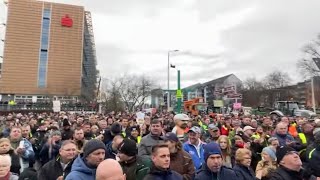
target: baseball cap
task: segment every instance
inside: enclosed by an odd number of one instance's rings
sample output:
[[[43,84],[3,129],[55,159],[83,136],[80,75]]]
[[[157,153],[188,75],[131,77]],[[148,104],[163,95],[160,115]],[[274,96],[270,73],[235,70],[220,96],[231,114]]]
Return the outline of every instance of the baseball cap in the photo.
[[[256,129],[250,126],[246,126],[243,128],[243,132],[247,131],[248,130],[252,130]]]
[[[176,134],[172,133],[173,132],[169,132],[165,134],[167,135],[164,136],[164,140],[167,141],[168,140],[176,142],[180,141],[179,140]]]
[[[189,134],[190,131],[201,134],[201,129],[199,127],[195,126],[193,126],[188,132]]]
[[[213,124],[209,124],[208,127],[210,129],[214,131],[218,131],[220,129],[218,127]]]
[[[188,115],[184,114],[176,114],[173,119],[174,119],[174,121],[178,120],[187,121],[190,119]]]

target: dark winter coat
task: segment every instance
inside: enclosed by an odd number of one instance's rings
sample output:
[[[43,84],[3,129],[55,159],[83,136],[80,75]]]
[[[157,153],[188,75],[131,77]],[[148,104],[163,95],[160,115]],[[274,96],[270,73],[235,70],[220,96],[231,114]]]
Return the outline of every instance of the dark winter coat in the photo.
[[[169,169],[170,170],[162,170],[158,168],[153,165],[150,172],[147,174],[143,180],[183,180],[183,177],[181,175],[174,171]]]
[[[20,167],[21,169],[19,157],[17,154],[15,154],[13,149],[11,149],[6,153],[4,153],[10,155],[11,159],[11,163],[10,172],[12,172],[16,174],[20,174]],[[5,154],[0,154],[3,155]]]
[[[183,150],[178,150],[177,153],[171,154],[170,155],[170,169],[173,170],[182,175],[184,180],[191,180],[194,178],[195,172],[195,168],[191,157],[190,154],[189,154]]]
[[[253,170],[249,167],[249,168],[240,164],[236,164],[233,169],[235,172],[237,176],[237,180],[256,180],[255,174]]]
[[[218,173],[214,173],[208,168],[206,164],[203,164],[200,170],[198,170],[195,176],[195,180],[236,180],[237,178],[237,177],[234,171],[230,168],[228,168],[224,166],[223,165]]]
[[[317,145],[317,148],[312,149],[307,155],[309,163],[308,165],[310,170],[311,170],[312,174],[318,177],[320,177],[320,145]]]
[[[63,141],[64,140],[68,140],[72,139],[73,135],[73,131],[70,129],[66,130],[62,130],[61,134],[62,140]]]
[[[150,158],[144,158],[137,156],[135,158],[128,162],[121,162],[120,164],[123,170],[124,174],[126,174],[126,180],[143,180],[143,179],[149,172],[151,168],[152,164]]]
[[[66,177],[71,171],[71,166],[72,168],[73,161],[72,161],[68,164],[64,170],[63,169],[60,162],[60,157],[57,157],[57,158],[50,161],[43,166],[38,172],[38,180],[55,180],[60,176]]]
[[[57,157],[59,153],[59,150],[61,146],[61,142],[57,142],[56,144],[52,145],[51,153],[49,154],[50,145],[47,143],[43,146],[41,150],[39,155],[40,159],[40,161],[42,164],[43,165],[50,161],[51,160],[55,159],[55,157]]]
[[[299,172],[290,170],[282,166],[281,166],[277,168],[276,171],[271,173],[270,178],[269,180],[316,180],[316,178],[317,177],[306,174],[302,171]]]

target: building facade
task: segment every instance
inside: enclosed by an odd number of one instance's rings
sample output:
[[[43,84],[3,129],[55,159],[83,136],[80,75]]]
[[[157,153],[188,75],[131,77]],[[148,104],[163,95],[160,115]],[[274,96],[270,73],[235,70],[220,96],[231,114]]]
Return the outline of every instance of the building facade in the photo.
[[[51,99],[56,96],[58,99],[73,100],[83,99],[88,100],[94,99],[96,93],[97,81],[96,57],[90,12],[86,12],[82,6],[78,6],[38,1],[34,0],[9,0],[8,5],[8,10],[4,45],[3,62],[1,66],[0,89],[0,101],[17,100],[37,101],[39,99]]]
[[[242,102],[242,96],[239,92],[242,85],[242,81],[238,77],[233,74],[230,74],[204,83],[199,83],[186,87],[182,89],[183,95],[183,101],[187,101],[195,98],[200,97],[204,98],[205,103],[208,103],[208,108],[213,110],[215,109],[214,102],[216,100],[222,101],[226,106],[231,105],[236,102]],[[155,108],[166,109],[167,103],[167,90],[156,89],[152,91],[151,98],[151,107]],[[176,90],[170,90],[171,100],[171,104],[170,102],[171,107],[175,107],[176,103]]]

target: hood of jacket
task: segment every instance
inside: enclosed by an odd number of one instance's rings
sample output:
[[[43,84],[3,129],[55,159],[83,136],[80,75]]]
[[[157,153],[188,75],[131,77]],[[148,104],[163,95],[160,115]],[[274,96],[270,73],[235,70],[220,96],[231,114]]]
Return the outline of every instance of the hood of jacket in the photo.
[[[72,166],[72,170],[70,171],[75,171],[83,173],[89,175],[95,175],[96,169],[92,169],[87,166],[84,161],[81,155],[79,155],[74,161]]]

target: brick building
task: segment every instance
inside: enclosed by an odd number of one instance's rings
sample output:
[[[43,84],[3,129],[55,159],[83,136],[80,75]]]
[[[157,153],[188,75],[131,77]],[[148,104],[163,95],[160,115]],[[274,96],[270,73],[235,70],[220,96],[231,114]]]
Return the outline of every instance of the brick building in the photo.
[[[58,99],[73,100],[83,99],[89,101],[95,98],[97,84],[97,76],[95,47],[90,12],[85,11],[84,7],[64,4],[45,2],[33,0],[9,0],[7,5],[8,9],[4,46],[3,61],[1,65],[0,86],[0,101],[16,100],[37,102],[42,99],[50,100],[54,97],[58,97]]]

